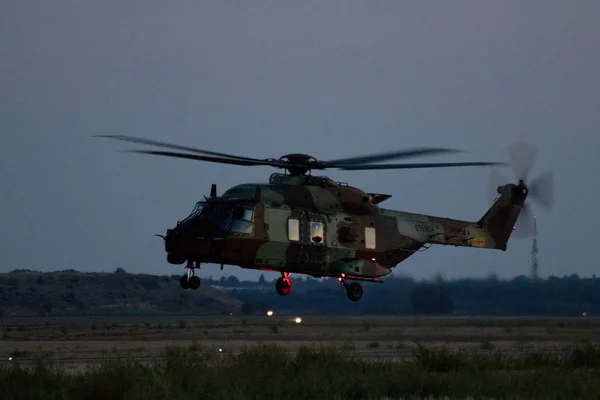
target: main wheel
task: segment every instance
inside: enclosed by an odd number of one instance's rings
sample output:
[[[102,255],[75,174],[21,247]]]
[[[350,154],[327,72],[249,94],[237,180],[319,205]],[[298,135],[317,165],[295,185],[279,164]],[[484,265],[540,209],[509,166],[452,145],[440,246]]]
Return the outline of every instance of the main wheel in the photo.
[[[189,286],[189,288],[193,290],[197,290],[200,287],[201,283],[200,279],[199,277],[194,275],[194,276],[191,277],[188,282]]]
[[[349,284],[346,288],[348,298],[352,301],[357,301],[361,299],[363,293],[363,289],[361,285],[356,282],[354,282]]]
[[[291,292],[292,288],[291,280],[287,279],[287,280],[280,277],[276,282],[276,290],[279,295],[284,296],[288,295]]]
[[[180,287],[183,289],[189,289],[190,287],[190,286],[187,275],[183,275],[180,279]]]

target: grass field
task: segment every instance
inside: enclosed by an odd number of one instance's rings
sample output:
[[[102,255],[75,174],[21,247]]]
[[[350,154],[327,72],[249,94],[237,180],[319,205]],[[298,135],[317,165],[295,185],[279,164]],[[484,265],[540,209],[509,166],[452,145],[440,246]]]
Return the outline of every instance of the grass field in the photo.
[[[596,398],[600,392],[600,319],[590,318],[500,318],[306,317],[296,324],[294,316],[276,316],[269,317],[206,317],[188,318],[168,317],[108,319],[98,318],[0,320],[0,399],[48,398],[179,399],[204,398],[402,398],[436,396],[507,398]]]

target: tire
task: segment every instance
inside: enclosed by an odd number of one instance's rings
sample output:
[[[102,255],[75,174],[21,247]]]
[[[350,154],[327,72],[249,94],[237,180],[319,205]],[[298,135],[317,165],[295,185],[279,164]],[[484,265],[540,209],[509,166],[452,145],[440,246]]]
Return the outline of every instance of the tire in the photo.
[[[362,286],[358,283],[354,282],[349,284],[346,288],[347,293],[347,297],[352,301],[357,301],[361,299],[363,294],[363,290]]]
[[[276,290],[279,295],[284,296],[288,295],[291,292],[292,288],[291,281],[289,280],[284,280],[283,278],[279,278],[276,282]]]
[[[189,283],[189,288],[193,290],[197,290],[200,287],[201,283],[200,278],[196,276],[192,276],[189,280],[188,285]]]
[[[189,289],[190,287],[188,280],[187,275],[185,275],[180,278],[180,287],[183,289]]]

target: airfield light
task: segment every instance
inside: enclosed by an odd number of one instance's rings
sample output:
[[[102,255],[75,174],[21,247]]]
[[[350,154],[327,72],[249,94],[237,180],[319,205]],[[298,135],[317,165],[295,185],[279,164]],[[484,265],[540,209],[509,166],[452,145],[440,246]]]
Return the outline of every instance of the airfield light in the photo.
[[[300,317],[297,317],[295,320],[296,323],[299,324],[303,321],[302,320]]]
[[[221,353],[222,352],[222,348],[219,348],[218,351],[219,352]]]
[[[8,361],[12,361],[12,357],[10,355],[8,358]]]
[[[270,311],[267,311],[267,316],[272,316],[273,315],[273,311],[272,310],[268,310]]]

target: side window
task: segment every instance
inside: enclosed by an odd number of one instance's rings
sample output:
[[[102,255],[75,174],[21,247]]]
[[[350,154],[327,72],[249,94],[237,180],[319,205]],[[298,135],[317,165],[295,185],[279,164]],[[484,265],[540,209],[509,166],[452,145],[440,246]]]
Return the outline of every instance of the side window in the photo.
[[[251,222],[255,221],[254,220],[254,210],[250,208],[239,206],[238,206],[234,208],[233,213],[233,219],[236,220],[241,220]]]
[[[254,213],[253,209],[241,207],[236,207],[233,211],[233,219],[231,227],[231,232],[242,234],[252,234],[253,231]]]
[[[300,239],[299,224],[299,220],[295,219],[288,219],[288,239],[291,241],[299,241]]]
[[[241,218],[241,219],[246,221],[253,222],[254,220],[254,210],[246,208],[244,208]]]
[[[375,228],[371,227],[366,227],[365,230],[365,245],[367,249],[375,249],[376,247],[376,233]]]
[[[324,230],[323,223],[319,222],[314,222],[314,221],[310,223],[310,234],[311,242],[316,243],[322,243],[324,238]]]

